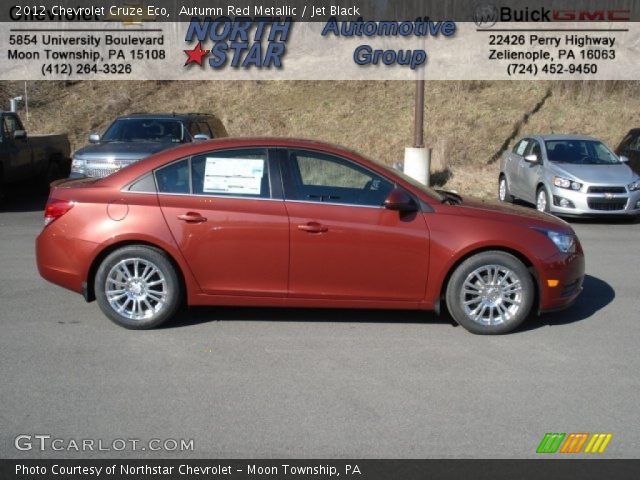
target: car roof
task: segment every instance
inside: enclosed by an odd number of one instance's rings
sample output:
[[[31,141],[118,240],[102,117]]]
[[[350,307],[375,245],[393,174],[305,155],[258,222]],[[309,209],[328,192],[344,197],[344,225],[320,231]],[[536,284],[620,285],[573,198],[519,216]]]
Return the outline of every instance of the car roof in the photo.
[[[164,150],[143,159],[100,180],[101,184],[108,185],[121,183],[121,177],[128,177],[132,179],[162,165],[168,161],[174,160],[217,150],[247,148],[294,148],[313,150],[359,160],[367,165],[376,164],[373,161],[354,151],[344,147],[315,140],[281,137],[225,137],[216,139],[187,143]]]
[[[132,119],[136,118],[145,119],[187,119],[197,117],[213,117],[213,114],[199,113],[132,113],[125,115],[119,116],[118,119]]]
[[[535,135],[530,135],[522,137],[524,138],[536,138],[540,139],[544,141],[553,140],[583,140],[600,141],[599,139],[589,136],[585,135],[565,134],[539,134]]]

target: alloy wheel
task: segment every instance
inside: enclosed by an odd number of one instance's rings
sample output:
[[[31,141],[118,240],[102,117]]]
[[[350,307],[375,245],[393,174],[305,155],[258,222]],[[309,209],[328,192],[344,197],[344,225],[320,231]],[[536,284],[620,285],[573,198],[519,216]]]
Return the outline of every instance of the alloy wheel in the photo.
[[[108,273],[105,284],[105,293],[108,303],[115,312],[131,320],[144,320],[150,318],[165,307],[168,288],[166,278],[158,267],[152,262],[146,259],[138,258],[126,258],[115,264]]]
[[[497,325],[505,323],[518,314],[522,304],[522,282],[514,271],[502,265],[485,265],[474,270],[465,278],[460,296],[460,301],[466,316],[471,320],[480,325]]]

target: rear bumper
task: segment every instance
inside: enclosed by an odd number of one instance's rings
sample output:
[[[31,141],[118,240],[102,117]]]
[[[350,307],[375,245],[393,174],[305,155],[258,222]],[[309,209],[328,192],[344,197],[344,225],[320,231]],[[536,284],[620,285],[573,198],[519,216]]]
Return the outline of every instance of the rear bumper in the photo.
[[[546,260],[539,279],[541,296],[540,307],[540,313],[564,309],[568,307],[575,301],[582,291],[585,272],[585,263],[583,254],[580,247],[577,252],[573,254],[567,254],[559,253]]]
[[[56,231],[55,223],[42,231],[36,240],[36,261],[39,273],[45,280],[83,295],[83,284],[87,279],[87,274],[89,267],[87,260],[93,257],[97,244],[81,240],[68,238]]]

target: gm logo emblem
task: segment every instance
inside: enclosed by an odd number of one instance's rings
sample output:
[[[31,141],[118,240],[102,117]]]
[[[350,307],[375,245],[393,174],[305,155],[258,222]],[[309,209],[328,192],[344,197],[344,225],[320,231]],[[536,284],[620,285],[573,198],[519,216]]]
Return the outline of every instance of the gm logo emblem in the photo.
[[[552,454],[556,453],[571,454],[583,453],[596,454],[602,454],[606,449],[612,437],[612,433],[568,433],[546,433],[538,447],[535,453],[542,454]]]
[[[482,28],[484,29],[492,27],[497,22],[499,17],[499,13],[498,9],[495,5],[491,4],[480,4],[475,7],[473,16],[474,22],[478,28]]]

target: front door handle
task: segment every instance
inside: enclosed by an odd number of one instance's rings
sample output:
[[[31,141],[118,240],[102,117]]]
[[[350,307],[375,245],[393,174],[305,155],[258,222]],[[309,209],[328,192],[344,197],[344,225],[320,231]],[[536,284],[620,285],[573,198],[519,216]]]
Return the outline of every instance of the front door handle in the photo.
[[[328,231],[328,227],[325,226],[317,222],[309,222],[306,224],[302,224],[298,225],[298,229],[309,233],[324,233]]]
[[[196,212],[188,212],[186,213],[178,216],[177,218],[188,223],[202,223],[207,221],[207,218],[203,216]]]

